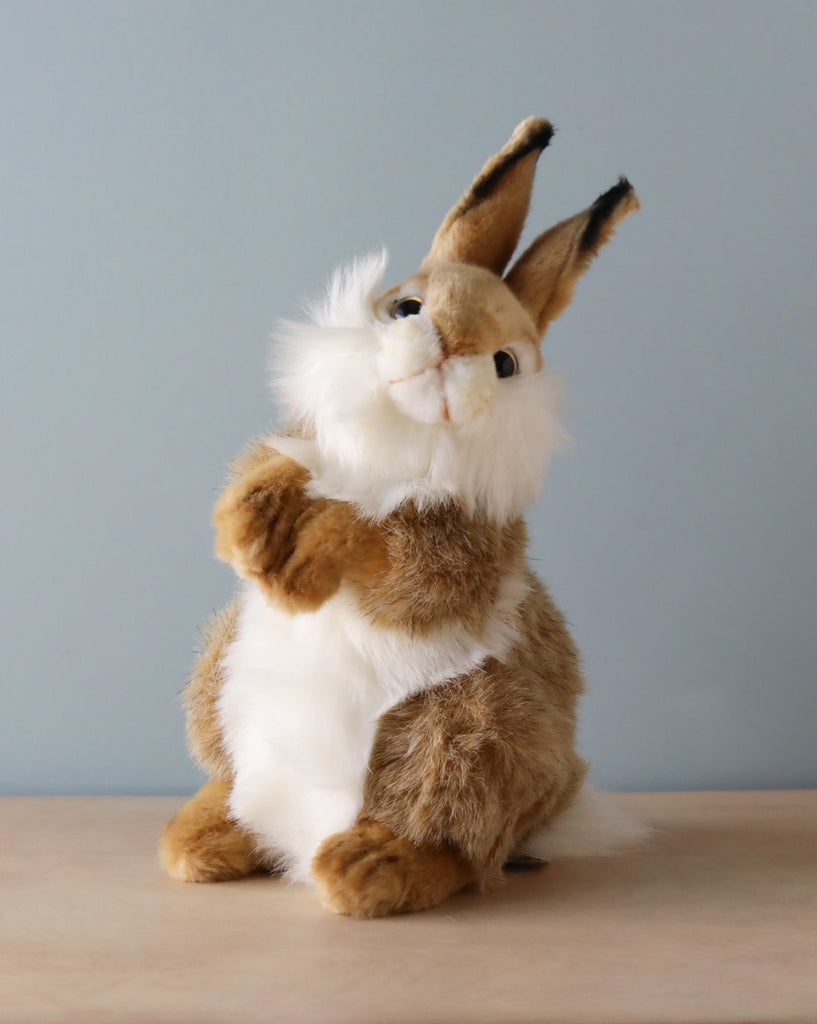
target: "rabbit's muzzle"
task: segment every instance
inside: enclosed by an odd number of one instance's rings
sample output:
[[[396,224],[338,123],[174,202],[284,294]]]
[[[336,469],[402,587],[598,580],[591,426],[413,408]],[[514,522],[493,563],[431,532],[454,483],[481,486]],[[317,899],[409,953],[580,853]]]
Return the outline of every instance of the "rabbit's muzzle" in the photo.
[[[492,355],[471,353],[462,355],[450,354],[430,319],[424,316],[415,316],[396,322],[382,332],[378,371],[392,401],[409,418],[422,423],[463,423],[473,418],[490,402],[497,384]]]

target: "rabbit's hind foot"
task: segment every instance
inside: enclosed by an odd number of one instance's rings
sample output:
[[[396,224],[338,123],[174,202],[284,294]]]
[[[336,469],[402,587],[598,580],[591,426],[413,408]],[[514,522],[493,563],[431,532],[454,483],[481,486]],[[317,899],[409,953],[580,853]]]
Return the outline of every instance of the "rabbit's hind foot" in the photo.
[[[394,835],[390,830],[376,822],[363,820],[348,830],[328,837],[321,845],[314,859],[312,867],[315,883],[324,905],[334,912],[358,918],[372,918],[427,909],[437,905],[473,881],[472,872],[462,858],[451,849],[416,845]]]
[[[244,877],[259,869],[261,865],[252,837],[229,818],[227,801],[231,783],[215,780],[204,785],[199,791],[164,828],[159,843],[159,859],[167,874],[175,880],[189,882],[207,882],[222,881]]]

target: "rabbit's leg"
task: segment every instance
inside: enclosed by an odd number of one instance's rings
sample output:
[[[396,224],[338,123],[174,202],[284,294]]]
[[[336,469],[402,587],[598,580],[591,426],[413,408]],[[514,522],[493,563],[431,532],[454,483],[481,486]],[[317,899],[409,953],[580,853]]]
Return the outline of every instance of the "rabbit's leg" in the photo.
[[[242,877],[250,874],[262,866],[251,835],[235,824],[229,817],[227,802],[230,791],[230,782],[213,780],[204,785],[199,791],[164,828],[159,845],[159,856],[163,867],[171,877],[179,881],[198,882],[220,881]]]
[[[221,494],[213,513],[213,521],[217,531],[215,549],[217,556],[232,565],[238,575],[264,583],[280,570],[292,553],[299,523],[318,504],[306,494],[309,475],[303,466],[269,449],[265,459],[258,455],[251,461],[245,459],[240,463],[236,477]]]
[[[365,781],[362,806],[356,827],[324,840],[313,863],[313,872],[325,903],[334,910],[356,916],[373,916],[432,907],[468,884],[484,889],[502,880],[502,868],[518,841],[552,820],[569,804],[588,768],[573,751],[573,707],[580,684],[566,633],[558,633],[558,619],[548,618],[544,602],[541,618],[550,627],[539,631],[548,636],[549,648],[542,656],[542,644],[519,644],[519,655],[504,665],[497,662],[418,694],[393,707],[380,718]],[[555,660],[543,687],[541,657]],[[525,613],[534,618],[535,604]]]
[[[235,465],[234,478],[217,502],[212,516],[217,533],[215,547],[216,555],[233,566],[238,575],[255,581],[269,598],[293,612],[313,611],[334,595],[345,578],[363,584],[382,571],[386,559],[385,542],[381,532],[359,516],[353,508],[342,502],[309,496],[309,473],[296,462],[261,445],[257,445]]]
[[[321,845],[313,862],[313,875],[323,903],[334,912],[360,918],[375,918],[391,914],[424,910],[439,904],[474,881],[473,873],[463,858],[450,848],[414,845],[375,821],[362,820],[350,829],[327,838]]]

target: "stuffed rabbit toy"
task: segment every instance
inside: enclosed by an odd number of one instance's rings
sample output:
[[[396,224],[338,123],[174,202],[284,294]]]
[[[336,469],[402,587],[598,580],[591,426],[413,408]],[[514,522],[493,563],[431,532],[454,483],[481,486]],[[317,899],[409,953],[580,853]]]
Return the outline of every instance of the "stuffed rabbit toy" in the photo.
[[[571,298],[575,283],[619,221],[640,205],[624,178],[584,211],[541,234],[506,273],[526,218],[537,159],[553,135],[548,121],[529,117],[482,171],[445,219],[416,275],[380,293],[386,257],[371,257],[337,274],[309,324],[284,324],[274,358],[273,386],[289,428],[254,442],[235,464],[214,513],[217,552],[245,581],[237,599],[210,624],[186,694],[188,744],[211,779],[166,827],[160,841],[160,858],[172,878],[190,881],[221,881],[265,869],[314,884],[325,906],[342,914],[368,918],[432,907],[463,888],[491,886],[512,857],[599,852],[620,838],[632,838],[634,827],[585,785],[587,766],[575,751],[576,702],[584,686],[576,652],[562,616],[527,564],[523,509],[536,495],[560,434],[556,387],[543,366],[539,342]]]

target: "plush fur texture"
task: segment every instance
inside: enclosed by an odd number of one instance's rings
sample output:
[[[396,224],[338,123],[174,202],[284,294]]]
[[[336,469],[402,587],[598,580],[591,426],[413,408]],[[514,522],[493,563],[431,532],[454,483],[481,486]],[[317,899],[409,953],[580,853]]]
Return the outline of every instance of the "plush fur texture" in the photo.
[[[520,602],[529,590],[526,581],[512,574],[501,581],[494,599],[473,629],[462,623],[425,625],[422,635],[383,627],[362,617],[353,586],[346,585],[317,611],[294,616],[277,604],[270,604],[257,587],[246,588],[235,639],[223,657],[224,681],[218,703],[219,722],[234,774],[231,807],[235,817],[254,832],[267,859],[284,867],[295,880],[308,880],[311,861],[323,837],[352,825],[359,809],[378,720],[387,710],[419,690],[434,687],[474,670],[490,657],[505,658],[517,639]]]
[[[273,358],[273,388],[289,420],[300,425],[309,437],[270,437],[269,444],[308,468],[313,480],[310,494],[352,503],[367,517],[383,517],[409,500],[424,508],[455,498],[472,514],[480,513],[499,523],[518,516],[537,495],[551,457],[565,437],[559,422],[559,381],[542,369],[535,330],[524,310],[495,276],[472,266],[446,263],[413,277],[404,290],[423,293],[439,313],[380,323],[397,289],[391,289],[374,305],[386,263],[381,253],[338,273],[329,290],[329,305],[316,309],[313,323],[283,327]],[[507,380],[497,380],[493,362],[494,351],[513,346],[524,372]]]
[[[307,492],[311,477],[302,465],[266,447],[255,442],[239,463],[248,470],[225,489],[214,510],[213,520],[217,531],[216,554],[232,565],[239,576],[255,581],[269,599],[292,611],[314,611],[337,591],[344,577],[365,582],[385,568],[385,543],[378,532],[372,531],[351,505],[314,498]]]
[[[169,875],[178,881],[197,882],[222,881],[245,876],[261,867],[254,838],[242,828],[236,826],[229,814],[227,803],[230,791],[230,781],[211,780],[182,809],[166,826],[160,839],[159,854],[162,865]]]
[[[234,877],[263,865],[296,880],[313,880],[326,906],[339,913],[368,917],[431,907],[465,886],[493,885],[513,855],[602,851],[638,832],[582,786],[588,767],[575,751],[576,707],[583,685],[576,651],[560,614],[526,563],[523,508],[534,498],[559,440],[558,385],[543,365],[539,343],[549,323],[569,301],[575,281],[621,217],[638,207],[630,185],[623,180],[584,212],[541,235],[502,280],[527,215],[536,160],[553,133],[547,121],[531,117],[488,164],[445,219],[418,274],[378,295],[387,262],[381,253],[338,273],[308,323],[283,325],[273,360],[273,388],[290,424],[285,432],[258,440],[237,461],[214,511],[217,553],[246,581],[238,600],[211,624],[185,696],[191,750],[214,779],[169,823],[161,842],[161,860],[174,878],[196,880]]]
[[[203,631],[201,652],[194,665],[190,680],[183,694],[186,715],[188,747],[199,765],[213,779],[230,779],[231,770],[224,746],[224,740],[218,719],[217,704],[224,681],[223,659],[227,647],[235,638],[239,606],[237,601],[233,601],[225,609],[214,616]]]
[[[313,865],[315,883],[324,905],[334,912],[360,918],[372,918],[433,907],[474,881],[473,873],[467,861],[452,848],[417,844],[396,835],[378,822],[364,819],[347,831],[330,837],[321,845]]]
[[[577,696],[584,690],[577,654],[561,616],[536,578],[529,576],[530,590],[519,611],[519,642],[502,658],[491,658],[443,686],[426,689],[382,716],[372,752],[361,813],[421,845],[450,843],[468,859],[480,884],[497,882],[502,866],[517,846],[548,824],[571,800],[585,776],[587,766],[574,752]]]
[[[516,846],[515,854],[546,861],[555,858],[595,857],[635,848],[649,838],[652,830],[625,814],[607,794],[601,793],[586,782],[568,806],[541,831],[536,831]]]
[[[426,263],[454,260],[486,268],[498,275],[502,274],[515,249],[527,215],[537,159],[552,138],[553,128],[546,119],[533,117],[520,124],[505,147],[489,161],[445,219],[434,239]]]
[[[610,240],[618,222],[640,208],[640,204],[629,182],[623,177],[618,184],[599,197],[591,207],[553,227],[538,237],[520,257],[505,279],[507,284],[531,314],[540,333],[544,333],[550,323],[558,317],[571,301],[577,280],[588,267],[603,244]]]

